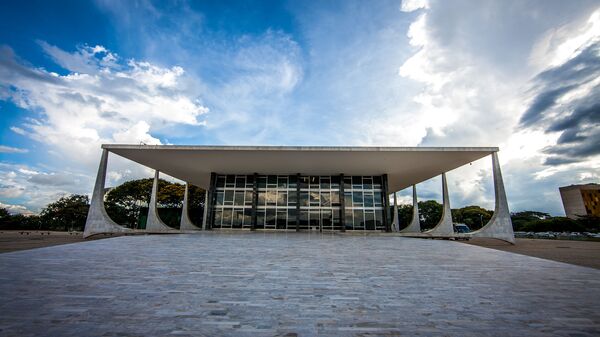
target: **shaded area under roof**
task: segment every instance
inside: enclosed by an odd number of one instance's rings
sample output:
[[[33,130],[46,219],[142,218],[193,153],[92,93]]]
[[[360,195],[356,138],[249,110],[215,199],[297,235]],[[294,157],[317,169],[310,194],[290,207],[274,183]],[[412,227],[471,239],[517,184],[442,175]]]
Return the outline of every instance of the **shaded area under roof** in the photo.
[[[222,174],[291,174],[300,173],[304,175],[333,175],[342,173],[346,175],[377,175],[388,174],[389,192],[398,191],[477,160],[497,151],[498,147],[286,147],[264,146],[206,146],[106,144],[101,147],[118,155],[176,178],[206,189],[210,186],[210,172]]]

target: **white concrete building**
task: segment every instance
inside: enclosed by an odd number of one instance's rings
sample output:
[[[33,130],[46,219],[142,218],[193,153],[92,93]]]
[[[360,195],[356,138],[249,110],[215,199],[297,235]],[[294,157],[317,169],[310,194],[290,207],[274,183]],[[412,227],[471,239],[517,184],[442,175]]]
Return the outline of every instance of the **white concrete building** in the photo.
[[[497,155],[498,148],[492,147],[305,147],[126,145],[102,145],[103,151],[84,236],[100,233],[128,231],[109,218],[104,209],[103,198],[107,157],[110,152],[151,168],[156,171],[146,228],[147,232],[169,232],[174,230],[161,221],[156,210],[156,196],[159,171],[205,189],[207,198],[202,228],[206,230],[229,228],[256,230],[333,231],[370,231],[401,232],[397,235],[435,237],[456,237],[453,228],[445,173],[486,156],[492,157],[496,203],[494,215],[488,224],[481,229],[467,235],[491,237],[514,242],[513,231]],[[436,227],[421,234],[416,199],[416,184],[442,174],[443,215]],[[390,206],[390,196],[398,191],[413,186],[414,220],[405,228],[398,223],[397,205]],[[190,222],[187,212],[187,186],[180,230],[194,230],[199,229]]]

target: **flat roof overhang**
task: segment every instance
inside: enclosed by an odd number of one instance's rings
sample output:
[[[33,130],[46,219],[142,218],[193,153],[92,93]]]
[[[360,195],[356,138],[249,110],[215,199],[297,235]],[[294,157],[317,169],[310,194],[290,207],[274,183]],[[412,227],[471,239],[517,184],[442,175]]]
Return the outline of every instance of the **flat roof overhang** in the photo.
[[[118,155],[186,182],[207,189],[210,183],[210,173],[229,174],[275,174],[332,175],[338,174],[353,175],[388,175],[389,192],[401,190],[477,160],[499,150],[497,147],[299,147],[277,146],[203,146],[106,144],[101,147]]]

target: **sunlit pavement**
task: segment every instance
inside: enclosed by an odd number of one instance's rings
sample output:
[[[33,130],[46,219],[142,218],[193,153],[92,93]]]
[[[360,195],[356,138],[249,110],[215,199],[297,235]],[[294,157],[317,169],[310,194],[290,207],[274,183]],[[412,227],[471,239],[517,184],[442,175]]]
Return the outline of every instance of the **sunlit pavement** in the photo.
[[[81,336],[248,335],[327,335],[552,336],[600,336],[600,270],[571,265],[448,241],[426,240],[379,236],[368,237],[293,233],[204,233],[192,235],[164,235],[123,237],[0,254],[0,336],[50,335],[55,336]]]

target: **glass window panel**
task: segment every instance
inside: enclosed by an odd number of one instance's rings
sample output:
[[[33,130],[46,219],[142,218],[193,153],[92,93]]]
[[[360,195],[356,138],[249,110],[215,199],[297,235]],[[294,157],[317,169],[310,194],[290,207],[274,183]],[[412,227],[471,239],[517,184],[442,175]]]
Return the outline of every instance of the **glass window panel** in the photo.
[[[275,175],[269,175],[267,179],[267,187],[271,187],[275,188],[277,185],[277,176]]]
[[[227,228],[231,227],[232,220],[233,214],[233,209],[231,208],[225,208],[223,209],[222,224],[222,228]]]
[[[279,229],[286,229],[287,227],[287,211],[285,210],[279,210],[277,211],[276,228]]]
[[[352,188],[352,178],[350,177],[344,177],[344,189],[347,190],[351,190]]]
[[[346,229],[351,230],[353,229],[353,214],[352,210],[346,210],[345,213],[345,225]]]
[[[353,206],[356,207],[362,207],[363,205],[363,192],[361,191],[353,191]]]
[[[331,179],[331,189],[339,189],[340,183],[340,176],[332,176]]]
[[[313,192],[312,190],[310,193],[310,205],[313,206],[319,206],[320,204],[319,192],[317,191]]]
[[[372,189],[373,181],[372,177],[363,177],[363,189],[369,190]]]
[[[289,182],[288,183],[288,188],[292,189],[296,189],[297,187],[297,177],[296,175],[292,175],[288,177]]]
[[[332,224],[332,212],[331,210],[323,209],[321,211],[321,218],[322,228],[324,229],[331,230],[333,229]]]
[[[271,206],[275,206],[277,201],[277,191],[273,190],[267,190],[266,193],[266,197],[267,205]]]
[[[308,189],[309,185],[309,177],[305,176],[301,176],[299,181],[300,187],[300,189]]]
[[[338,191],[333,191],[335,192],[331,192],[331,205],[334,206],[340,206],[340,202],[339,193]]]
[[[258,178],[258,182],[257,184],[259,189],[264,189],[266,188],[267,180],[266,176],[259,176]]]
[[[225,191],[224,200],[224,205],[233,205],[234,193],[234,191],[232,190],[227,190]]]
[[[277,178],[277,182],[278,188],[283,189],[287,189],[287,176],[280,176]]]
[[[235,209],[234,212],[233,220],[232,225],[233,228],[242,228],[243,220],[243,209]]]
[[[374,203],[374,196],[372,192],[365,192],[364,195],[364,207],[373,207]]]
[[[226,178],[226,182],[225,187],[235,187],[235,176],[233,175],[227,175]]]
[[[380,176],[374,176],[373,179],[373,189],[381,189],[382,187],[382,177]]]
[[[217,176],[217,180],[216,185],[217,188],[224,188],[225,186],[225,176]]]
[[[264,228],[265,220],[265,210],[257,210],[257,221],[256,228]]]
[[[277,194],[277,206],[281,206],[286,207],[287,205],[288,194],[287,191],[278,191]]]
[[[370,210],[366,210],[364,213],[365,219],[365,229],[368,230],[375,230],[375,217],[374,212]]]
[[[314,230],[318,230],[319,228],[320,219],[320,215],[318,210],[310,210],[310,215],[309,222],[310,228]]]
[[[254,179],[254,175],[247,175],[246,178],[246,188],[253,188]]]
[[[243,227],[246,228],[250,228],[252,223],[252,209],[250,208],[244,208],[243,213],[244,218],[243,221]]]
[[[288,218],[288,229],[294,229],[296,225],[296,209],[289,209],[287,210]]]
[[[309,205],[309,196],[308,192],[300,192],[300,206],[303,206],[308,207]]]
[[[274,209],[267,209],[266,212],[266,219],[265,228],[275,228],[276,226],[276,210]]]
[[[375,193],[374,194],[374,206],[377,207],[382,207],[382,194],[381,192],[377,192]]]
[[[290,191],[288,194],[288,205],[291,206],[295,206],[297,202],[297,195],[296,191]]]
[[[234,205],[237,206],[243,206],[244,204],[244,196],[245,192],[243,191],[235,191]]]
[[[245,191],[245,200],[244,204],[248,206],[252,206],[253,198],[253,192],[251,191]]]
[[[217,209],[215,212],[215,214],[213,226],[215,228],[220,228],[221,226],[222,217],[223,213],[222,209]]]
[[[245,188],[245,176],[236,176],[236,180],[235,185],[236,188]]]
[[[320,183],[321,189],[327,189],[327,190],[331,188],[331,182],[330,177],[321,177],[320,179]]]
[[[355,210],[353,211],[354,219],[354,229],[357,230],[357,229],[360,230],[364,229],[364,225],[363,212],[362,210]]]
[[[310,188],[313,189],[318,189],[319,187],[319,177],[317,176],[310,176]]]
[[[258,191],[258,206],[265,206],[266,202],[266,191]]]
[[[300,224],[300,228],[305,229],[309,228],[308,227],[308,211],[306,210],[300,210],[299,219]]]
[[[352,192],[344,192],[344,199],[345,207],[351,208],[352,206]]]
[[[223,205],[224,193],[223,191],[218,191],[216,194],[216,204],[219,205]]]
[[[384,229],[383,222],[383,211],[381,210],[375,210],[375,226],[377,230],[382,230]]]
[[[320,194],[321,200],[321,206],[324,207],[331,207],[331,196],[330,192],[321,192],[321,196]]]
[[[355,189],[362,189],[362,177],[360,176],[353,176],[352,179],[352,188]]]
[[[334,209],[332,213],[332,225],[334,230],[338,230],[341,228],[340,223],[340,219],[339,214],[340,216],[340,210],[338,209]]]

